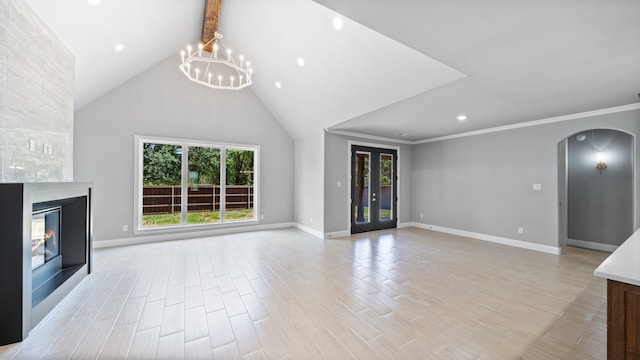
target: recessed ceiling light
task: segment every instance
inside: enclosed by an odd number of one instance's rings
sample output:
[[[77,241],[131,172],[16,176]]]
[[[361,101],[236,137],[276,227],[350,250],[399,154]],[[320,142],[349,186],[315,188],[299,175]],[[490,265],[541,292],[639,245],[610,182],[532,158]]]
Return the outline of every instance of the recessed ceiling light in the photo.
[[[468,116],[464,114],[461,114],[457,116],[456,119],[460,121],[464,121],[468,119]]]
[[[95,6],[101,3],[101,0],[88,0],[88,4],[92,6]]]
[[[582,141],[586,139],[586,135],[584,134],[580,134],[576,136],[576,140],[578,141]]]
[[[276,81],[275,83],[275,87],[279,89],[282,87],[282,86],[280,82]]]
[[[403,132],[396,133],[397,137],[398,136],[404,137],[409,135],[408,134]]]
[[[333,25],[334,29],[338,31],[342,30],[343,25],[343,21],[341,18],[337,17],[336,16],[333,20]]]
[[[118,44],[116,44],[114,48],[115,51],[118,52],[122,51],[124,49],[124,45],[120,43]]]
[[[299,57],[297,59],[297,63],[300,67],[304,67],[304,63],[305,63],[303,58]]]

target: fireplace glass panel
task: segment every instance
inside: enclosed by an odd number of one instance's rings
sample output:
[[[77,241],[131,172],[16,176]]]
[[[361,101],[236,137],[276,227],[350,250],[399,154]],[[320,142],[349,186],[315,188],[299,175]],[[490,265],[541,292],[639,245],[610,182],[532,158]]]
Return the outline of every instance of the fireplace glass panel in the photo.
[[[60,208],[54,208],[32,214],[32,270],[36,269],[60,255],[60,245],[59,241],[60,231]]]

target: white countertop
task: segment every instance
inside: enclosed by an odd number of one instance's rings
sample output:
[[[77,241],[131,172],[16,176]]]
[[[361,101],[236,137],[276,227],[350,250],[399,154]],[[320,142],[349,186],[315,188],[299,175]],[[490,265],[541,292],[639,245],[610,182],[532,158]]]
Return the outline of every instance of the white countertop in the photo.
[[[640,228],[616,250],[595,270],[594,274],[599,277],[635,285],[640,287]]]

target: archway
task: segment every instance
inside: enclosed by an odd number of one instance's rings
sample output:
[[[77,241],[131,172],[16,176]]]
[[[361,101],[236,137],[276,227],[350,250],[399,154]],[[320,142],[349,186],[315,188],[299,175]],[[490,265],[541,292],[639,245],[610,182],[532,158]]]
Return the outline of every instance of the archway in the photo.
[[[559,244],[585,247],[598,250],[613,251],[633,233],[634,225],[634,136],[622,131],[607,129],[592,129],[576,133],[563,140],[559,145],[558,172],[559,176],[558,191],[560,209],[559,214]]]

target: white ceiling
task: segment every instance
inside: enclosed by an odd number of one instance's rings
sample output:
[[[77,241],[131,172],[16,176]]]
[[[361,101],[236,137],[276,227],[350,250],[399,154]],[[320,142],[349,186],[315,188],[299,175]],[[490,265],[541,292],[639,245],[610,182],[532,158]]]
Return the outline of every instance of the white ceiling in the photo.
[[[597,0],[482,0],[396,0],[392,2],[371,0],[316,0],[321,3],[367,26],[467,74],[462,80],[419,95],[369,115],[353,119],[333,128],[391,137],[399,130],[409,133],[408,139],[416,140],[617,106],[638,102],[640,85],[640,0],[601,1]],[[462,123],[454,120],[458,113],[468,113],[469,119]]]
[[[256,70],[252,89],[294,138],[300,138],[310,133],[348,120],[462,78],[463,74],[379,33],[350,20],[310,0],[227,0],[223,5],[220,27],[225,37],[226,43],[248,53]],[[343,20],[343,27],[339,32],[331,25],[336,16]],[[303,67],[298,66],[296,61],[299,56],[306,62]],[[283,85],[279,90],[274,85],[276,81]],[[241,17],[242,21],[232,21]]]
[[[224,0],[219,27],[228,46],[243,51],[255,67],[254,86],[241,91],[253,91],[293,137],[299,138],[326,127],[410,141],[633,103],[638,101],[640,89],[640,1],[634,0],[510,0],[396,0],[392,1],[374,0]],[[26,0],[76,56],[76,110],[144,70],[199,39],[202,25],[204,0],[103,0],[99,6],[89,6],[85,0]],[[344,29],[338,33],[330,25],[337,12],[344,17]],[[454,119],[460,112],[470,115],[464,123]],[[116,43],[123,43],[126,49],[119,53],[112,50]],[[305,65],[302,69],[295,63],[298,56],[304,57]],[[275,89],[274,81],[282,82],[282,89]],[[203,88],[215,95],[216,90]]]
[[[204,5],[203,0],[103,0],[98,6],[90,6],[86,0],[25,0],[75,56],[76,68],[75,110],[80,109],[112,89],[171,55],[175,54],[189,42],[195,42],[201,36]],[[126,47],[120,52],[113,51],[117,44],[122,44]]]

